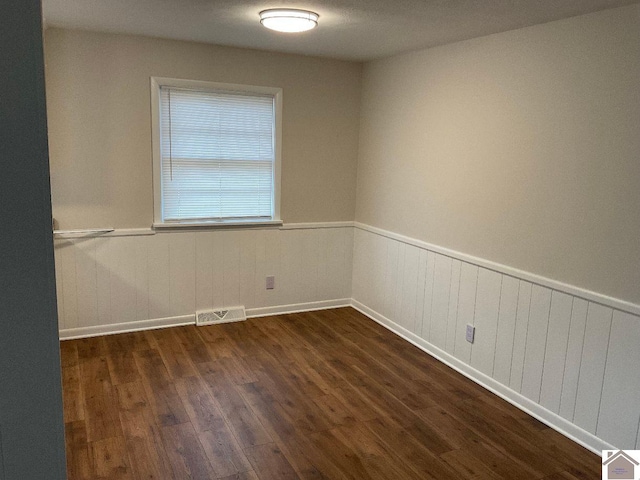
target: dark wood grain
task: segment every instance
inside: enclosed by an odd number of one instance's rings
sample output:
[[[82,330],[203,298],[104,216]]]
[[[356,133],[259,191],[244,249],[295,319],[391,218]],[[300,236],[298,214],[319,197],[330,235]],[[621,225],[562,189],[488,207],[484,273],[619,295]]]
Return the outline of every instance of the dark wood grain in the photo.
[[[68,474],[71,480],[88,478],[266,480],[277,478],[338,479],[582,479],[599,478],[601,459],[469,380],[350,308],[331,310],[254,319],[240,323],[200,327],[190,326],[62,342],[62,351]]]

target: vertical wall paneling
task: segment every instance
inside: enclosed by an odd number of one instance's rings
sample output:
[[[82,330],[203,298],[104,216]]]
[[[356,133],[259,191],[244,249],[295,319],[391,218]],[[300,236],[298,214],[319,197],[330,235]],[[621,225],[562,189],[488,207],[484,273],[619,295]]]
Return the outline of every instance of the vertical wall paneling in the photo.
[[[149,304],[150,318],[162,318],[171,316],[170,281],[169,254],[169,237],[174,233],[167,233],[150,236],[148,240],[148,257],[149,261],[148,265],[149,277]],[[103,239],[106,249],[110,244],[110,239]]]
[[[111,324],[116,324],[130,322],[135,320],[136,302],[135,259],[135,250],[133,247],[134,237],[114,237],[111,242],[110,276],[111,308]]]
[[[294,303],[294,299],[302,296],[303,287],[299,272],[300,270],[299,264],[303,249],[302,244],[302,233],[299,229],[298,230],[284,231],[280,232],[281,242],[281,265],[282,273],[280,282],[280,290],[279,294],[280,300],[283,304],[290,304]]]
[[[283,278],[280,259],[281,257],[281,236],[279,230],[269,229],[257,231],[256,248],[256,259],[255,300],[257,306],[272,306],[282,304],[280,300],[281,294],[283,287]],[[266,276],[275,276],[275,289],[271,290],[266,290]]]
[[[273,307],[352,297],[456,359],[528,398],[587,431],[622,449],[638,446],[640,426],[640,380],[635,370],[640,362],[640,317],[617,310],[413,245],[364,230],[342,227],[286,230],[272,229],[184,232],[165,232],[150,236],[85,238],[58,240],[55,247],[60,324],[63,330],[193,314],[198,309],[244,304],[248,308]],[[465,342],[466,324],[477,326],[475,344]],[[265,276],[276,276],[276,289],[266,291]]]
[[[301,280],[302,289],[300,297],[300,300],[295,299],[290,303],[304,303],[314,301],[317,297],[318,287],[317,289],[318,259],[319,237],[317,232],[302,229],[301,232],[301,239],[302,249],[298,264],[298,276]]]
[[[610,447],[631,449],[640,445],[640,377],[637,373],[640,357],[640,316],[606,306],[608,300],[604,297],[599,304],[588,291],[583,298],[561,284],[529,281],[514,272],[504,272],[462,255],[457,255],[386,233],[378,233],[373,229],[356,227],[354,238],[353,299],[371,310],[372,317],[406,335],[417,344],[450,362],[462,372],[505,395],[508,399],[537,415],[546,422],[596,450]],[[475,342],[471,344],[464,339],[467,323],[476,326]]]
[[[618,445],[626,449],[631,449],[635,448],[640,417],[640,376],[637,369],[640,365],[640,324],[637,317],[622,312],[614,311],[613,316],[601,401],[596,433],[600,437],[614,445]]]
[[[540,404],[555,413],[559,413],[568,339],[571,319],[572,301],[572,296],[553,290],[552,296],[544,361],[540,400]]]
[[[248,309],[256,307],[255,298],[256,252],[256,238],[257,232],[254,230],[248,230],[243,232],[240,245],[239,280],[239,292],[240,304],[245,306]]]
[[[63,329],[67,328],[65,324],[64,303],[64,292],[63,277],[61,273],[64,265],[63,259],[60,250],[64,244],[60,243],[54,245],[54,254],[55,262],[57,307],[59,329]]]
[[[445,348],[448,353],[453,355],[455,347],[456,337],[456,327],[458,308],[458,303],[460,283],[461,263],[458,259],[452,259],[451,276],[447,324],[446,343]]]
[[[425,249],[420,249],[418,259],[418,271],[416,293],[415,325],[412,332],[419,336],[422,330],[424,309],[424,305],[426,282],[427,275],[428,253]]]
[[[430,337],[432,313],[433,298],[433,294],[435,279],[435,265],[436,253],[429,251],[427,254],[427,267],[426,272],[425,285],[421,331],[419,334],[422,338],[428,341]]]
[[[573,302],[566,356],[564,368],[563,380],[559,414],[564,418],[570,421],[573,421],[583,349],[587,315],[588,305],[588,301],[578,298],[574,298]]]
[[[328,281],[330,272],[336,270],[331,266],[337,262],[342,262],[341,254],[343,253],[341,242],[342,239],[336,235],[331,229],[320,229],[317,235],[318,239],[318,249],[317,253],[318,257],[317,266],[317,298],[324,300],[332,298],[331,294],[332,286],[337,285],[337,289],[342,285],[341,278],[335,278],[333,282]]]
[[[266,277],[274,274],[270,271],[274,269],[272,260],[271,263],[267,258],[267,250],[265,234],[268,230],[258,230],[256,233],[256,259],[254,284],[256,305],[267,305],[267,293],[270,292],[273,294],[274,290],[266,291]],[[272,255],[274,252],[268,252]]]
[[[140,321],[149,319],[149,290],[148,263],[147,236],[133,237],[135,246],[135,267],[136,289],[136,312],[135,319]]]
[[[77,287],[76,266],[76,259],[75,250],[73,242],[68,241],[66,242],[61,242],[55,250],[55,255],[60,256],[60,269],[56,274],[62,277],[61,283],[64,286],[62,294],[64,307],[64,322],[60,322],[67,328],[75,328],[79,326]]]
[[[392,304],[393,318],[399,319],[398,320],[401,325],[403,321],[402,317],[402,305],[404,285],[405,253],[407,245],[403,243],[399,243],[398,248],[398,255],[396,279],[395,291]]]
[[[415,316],[416,312],[416,304],[419,267],[419,249],[411,245],[405,245],[404,259],[403,280],[402,282],[403,288],[401,292],[401,309],[398,318],[398,323],[410,331],[414,331],[416,320]]]
[[[195,312],[195,232],[180,232],[170,234],[170,278],[171,316],[178,316]]]
[[[111,324],[112,320],[111,315],[111,265],[112,261],[111,250],[111,238],[106,238],[98,237],[94,239],[95,247],[96,278],[97,290],[97,301],[98,325],[106,325]],[[68,325],[66,328],[70,328]]]
[[[61,330],[91,327],[121,326],[138,321],[169,319],[193,314],[198,310],[238,305],[251,309],[340,300],[351,297],[351,287],[355,230],[351,227],[328,228],[219,230],[215,231],[165,231],[153,235],[125,236],[120,235],[88,238],[61,239],[56,241],[55,258],[58,273],[56,287],[59,294],[58,310]],[[378,241],[373,235],[366,234],[369,247],[359,255],[359,268],[367,268],[367,277],[372,277],[374,262],[370,261],[373,247],[386,249],[386,244]],[[266,278],[269,274],[277,277],[275,290],[266,290]],[[406,246],[413,258],[418,256],[418,248]],[[368,284],[360,291],[371,290],[374,284]],[[405,293],[401,285],[395,293]],[[383,282],[379,291],[385,291]],[[104,329],[85,332],[109,331]]]
[[[521,392],[527,337],[527,330],[529,318],[532,288],[532,284],[524,281],[520,281],[514,338],[513,355],[509,385],[516,392]]]
[[[582,358],[578,386],[574,419],[574,423],[591,433],[595,434],[601,397],[607,352],[612,321],[612,309],[593,303],[589,303]]]
[[[196,311],[210,309],[215,307],[213,300],[213,277],[215,265],[214,264],[214,253],[213,249],[215,232],[197,232],[195,235],[195,242],[196,296],[196,303],[195,307]]]
[[[461,268],[460,285],[458,303],[457,326],[456,325],[457,337],[455,345],[454,355],[460,360],[466,363],[470,363],[471,353],[471,344],[465,341],[466,324],[473,324],[474,320],[476,295],[478,274],[478,267],[469,263],[463,262]]]
[[[240,276],[239,272],[240,258],[240,246],[242,231],[221,231],[222,245],[222,261],[221,263],[223,275],[222,290],[222,302],[221,306],[231,306],[240,305]]]
[[[519,282],[516,278],[505,275],[502,278],[502,282],[498,320],[496,336],[496,345],[493,372],[493,378],[505,385],[509,384],[513,354],[518,298]]]
[[[533,285],[532,292],[526,343],[522,385],[521,393],[525,396],[534,401],[539,403],[542,378],[542,374],[545,351],[551,301],[551,290],[537,285]]]
[[[374,256],[374,240],[378,240],[377,244],[385,249],[384,255],[379,251],[380,258],[386,258],[386,244],[384,244],[378,236],[373,235],[368,232],[356,230],[354,236],[354,260],[353,271],[357,270],[357,274],[353,275],[353,291],[358,291],[361,298],[366,299],[365,301],[378,311],[382,311],[382,302],[375,295],[376,290],[374,280],[376,280],[374,272],[374,267],[384,276],[385,261],[370,261]],[[384,282],[384,278],[380,281]]]
[[[476,296],[476,304],[474,316],[475,336],[474,342],[471,346],[471,366],[492,377],[494,362],[501,289],[502,275],[490,270],[479,268]]]
[[[358,294],[361,298],[378,311],[382,311],[383,303],[381,296],[382,289],[376,285],[384,284],[384,269],[387,264],[383,261],[372,261],[371,259],[375,258],[386,259],[386,245],[380,237],[361,230],[356,230],[354,238],[354,264],[353,269],[358,273],[354,273],[353,282],[353,290],[358,292]],[[376,246],[380,249],[376,252]]]
[[[78,319],[78,326],[90,326],[98,324],[97,275],[95,255],[95,239],[90,238],[88,239],[80,239],[75,242],[75,252],[76,272],[77,304],[78,312],[82,312]]]
[[[394,312],[395,302],[396,288],[398,268],[398,259],[400,242],[395,241],[389,241],[387,244],[386,267],[385,272],[385,282],[383,314],[388,318],[397,318]]]
[[[371,290],[367,293],[370,303],[376,311],[383,312],[385,309],[385,305],[387,278],[386,274],[387,258],[387,239],[380,236],[371,234],[367,231],[367,241],[370,248],[367,253],[372,255],[364,259],[367,265],[367,271],[371,278],[365,279],[366,284],[371,286]],[[373,259],[380,259],[380,261],[373,261]]]
[[[215,308],[233,305],[225,305],[224,292],[224,284],[225,280],[224,275],[224,236],[220,234],[224,232],[212,232],[212,252],[213,261],[212,284],[213,307]]]
[[[436,255],[434,270],[434,280],[431,321],[430,342],[439,348],[444,350],[446,345],[447,323],[448,319],[449,301],[451,286],[451,282],[452,262],[451,258],[441,255]]]
[[[338,298],[346,292],[352,292],[352,283],[353,277],[352,272],[353,268],[354,240],[355,228],[343,228],[338,230],[338,235],[342,235],[344,252],[343,258],[344,260],[339,270],[342,272],[343,280],[339,294],[334,298]],[[349,298],[350,295],[344,298]]]

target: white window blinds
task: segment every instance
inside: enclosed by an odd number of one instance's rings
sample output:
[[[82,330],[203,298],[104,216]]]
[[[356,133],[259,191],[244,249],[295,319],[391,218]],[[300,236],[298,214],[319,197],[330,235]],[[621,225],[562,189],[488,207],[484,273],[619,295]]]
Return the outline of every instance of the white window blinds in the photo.
[[[161,185],[162,191],[162,219],[166,222],[192,221],[257,220],[271,220],[273,216],[274,193],[275,131],[274,96],[239,92],[217,91],[204,91],[160,86]]]

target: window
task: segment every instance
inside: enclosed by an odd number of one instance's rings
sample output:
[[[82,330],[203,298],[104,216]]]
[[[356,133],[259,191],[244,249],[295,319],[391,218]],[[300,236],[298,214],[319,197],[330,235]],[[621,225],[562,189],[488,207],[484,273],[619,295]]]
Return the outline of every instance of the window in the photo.
[[[279,177],[281,89],[158,78],[151,78],[154,163],[154,226],[254,224],[279,223]]]

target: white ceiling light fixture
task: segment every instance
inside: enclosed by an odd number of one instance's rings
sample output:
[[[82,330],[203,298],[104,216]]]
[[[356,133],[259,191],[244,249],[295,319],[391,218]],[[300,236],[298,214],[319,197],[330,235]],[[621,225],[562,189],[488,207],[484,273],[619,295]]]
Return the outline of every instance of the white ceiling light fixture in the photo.
[[[260,21],[263,26],[272,30],[288,33],[294,33],[307,31],[316,27],[318,22],[319,14],[310,11],[295,9],[276,8],[264,10],[259,13],[260,17]]]

